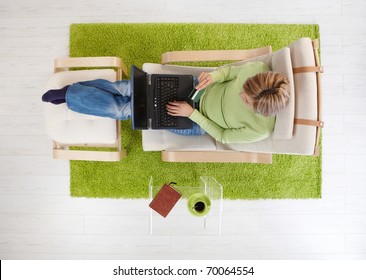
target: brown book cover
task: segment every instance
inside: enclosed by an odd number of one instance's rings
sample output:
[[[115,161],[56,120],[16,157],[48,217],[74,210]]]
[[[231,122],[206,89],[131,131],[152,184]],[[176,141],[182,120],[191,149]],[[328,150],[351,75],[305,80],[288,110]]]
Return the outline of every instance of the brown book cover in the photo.
[[[150,207],[165,218],[180,198],[182,196],[179,192],[169,185],[165,183],[163,187],[162,187],[154,198],[149,205]]]

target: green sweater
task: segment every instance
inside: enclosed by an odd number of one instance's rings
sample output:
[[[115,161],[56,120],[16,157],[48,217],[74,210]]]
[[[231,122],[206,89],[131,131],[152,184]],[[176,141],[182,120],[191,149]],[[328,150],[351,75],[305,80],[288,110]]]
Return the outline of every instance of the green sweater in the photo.
[[[195,122],[216,140],[225,143],[248,143],[258,141],[267,138],[273,130],[275,122],[275,116],[267,117],[256,113],[243,102],[239,96],[243,89],[244,82],[249,78],[259,73],[269,71],[268,66],[261,62],[250,62],[240,66],[223,67],[211,72],[214,83],[205,89],[200,100],[200,111],[195,110],[189,118]]]

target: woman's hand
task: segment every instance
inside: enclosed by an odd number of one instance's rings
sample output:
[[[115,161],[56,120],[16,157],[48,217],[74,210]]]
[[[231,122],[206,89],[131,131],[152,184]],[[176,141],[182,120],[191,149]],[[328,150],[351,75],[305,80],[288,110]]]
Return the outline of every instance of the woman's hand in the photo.
[[[172,101],[174,102],[169,102],[166,106],[166,108],[168,112],[169,115],[176,116],[188,117],[193,113],[194,109],[193,107],[186,102],[184,101]]]
[[[196,85],[196,89],[201,90],[205,88],[214,82],[212,77],[213,76],[206,72],[202,72],[199,76],[198,79],[199,82],[197,86]]]

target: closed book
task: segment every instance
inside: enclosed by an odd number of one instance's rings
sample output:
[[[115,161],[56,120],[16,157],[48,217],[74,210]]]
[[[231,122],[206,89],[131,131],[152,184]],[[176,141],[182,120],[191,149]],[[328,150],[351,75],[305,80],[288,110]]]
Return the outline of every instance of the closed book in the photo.
[[[164,184],[164,186],[162,187],[154,198],[149,205],[150,207],[158,213],[165,218],[169,213],[180,198],[182,196],[180,192],[179,192],[168,184]]]

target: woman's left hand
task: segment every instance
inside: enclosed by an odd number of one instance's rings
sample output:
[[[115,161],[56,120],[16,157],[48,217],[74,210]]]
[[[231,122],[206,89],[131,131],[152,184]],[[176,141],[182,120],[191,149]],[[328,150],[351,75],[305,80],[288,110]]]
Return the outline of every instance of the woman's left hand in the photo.
[[[193,113],[194,109],[193,107],[186,102],[184,101],[172,101],[174,102],[169,102],[166,106],[166,108],[168,112],[169,115],[176,116],[188,117]]]

